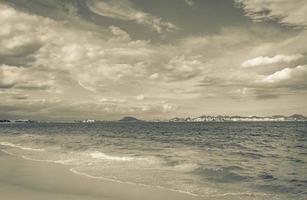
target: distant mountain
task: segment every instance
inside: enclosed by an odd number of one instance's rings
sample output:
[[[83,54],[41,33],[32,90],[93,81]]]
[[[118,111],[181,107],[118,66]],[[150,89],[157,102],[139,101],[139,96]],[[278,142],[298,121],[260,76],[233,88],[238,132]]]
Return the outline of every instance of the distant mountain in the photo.
[[[118,120],[118,122],[140,122],[143,120],[140,120],[134,117],[127,116],[125,117],[121,118],[123,119]]]

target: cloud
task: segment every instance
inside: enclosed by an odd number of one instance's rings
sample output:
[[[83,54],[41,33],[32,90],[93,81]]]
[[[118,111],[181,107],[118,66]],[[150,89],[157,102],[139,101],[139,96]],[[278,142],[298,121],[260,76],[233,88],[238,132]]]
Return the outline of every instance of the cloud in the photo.
[[[149,79],[154,80],[159,78],[159,73],[154,73],[150,75],[149,78]]]
[[[272,74],[267,76],[263,78],[262,82],[267,83],[277,83],[291,80],[295,82],[300,81],[305,79],[305,85],[307,82],[307,65],[300,65],[294,68],[285,68]]]
[[[116,37],[111,39],[115,40],[113,39],[120,41],[130,41],[131,39],[129,34],[120,28],[115,26],[111,26],[109,27],[111,31],[111,33]]]
[[[290,0],[292,1],[284,0],[277,0],[279,1],[273,0],[236,0],[236,3],[240,5],[244,10],[246,15],[255,21],[276,20],[282,24],[294,26],[307,26],[307,5],[305,0]]]
[[[244,61],[241,65],[241,67],[246,68],[256,67],[259,66],[271,64],[282,63],[290,63],[290,62],[298,60],[304,57],[304,56],[300,54],[296,54],[294,55],[277,55],[273,57],[263,56],[258,57]]]
[[[165,66],[165,68],[168,72],[168,79],[176,81],[180,80],[184,80],[192,78],[198,75],[199,75],[200,72],[204,64],[200,61],[199,56],[187,57],[183,55],[180,56],[176,56],[170,59],[168,63]]]
[[[17,96],[13,96],[12,98],[18,100],[26,100],[30,97],[27,95],[15,95]]]
[[[41,46],[41,41],[33,34],[34,30],[34,24],[39,23],[38,18],[30,16],[26,14],[17,12],[16,10],[7,6],[0,4],[0,21],[1,25],[0,36],[0,64],[20,66],[30,66],[35,60],[34,54]]]
[[[184,0],[189,6],[193,6],[194,5],[194,1],[192,0]]]
[[[0,68],[0,88],[8,88],[12,87],[19,82],[22,81],[24,69],[14,66],[1,65]]]
[[[173,110],[174,109],[173,105],[169,104],[163,104],[163,112],[169,112]]]
[[[109,104],[115,104],[122,103],[126,103],[127,101],[126,99],[122,99],[110,97],[106,97],[108,98],[103,98],[99,99],[99,102]]]
[[[154,16],[139,9],[128,0],[115,0],[107,1],[91,0],[87,0],[87,5],[91,11],[101,16],[113,18],[128,21],[133,21],[139,24],[145,25],[150,27],[159,33],[166,32],[171,32],[177,29],[175,25],[169,22],[163,21],[161,18]]]
[[[34,15],[28,14],[18,11],[11,7],[1,4],[0,15],[4,16],[0,20],[1,24],[5,27],[10,26],[4,35],[0,36],[0,41],[3,45],[0,46],[0,57],[5,57],[1,62],[5,64],[23,64],[19,67],[28,67],[31,72],[27,74],[35,80],[40,78],[32,75],[36,73],[41,73],[45,70],[54,72],[63,71],[85,88],[90,88],[94,91],[99,87],[109,80],[118,80],[128,76],[145,76],[144,72],[146,65],[143,61],[155,52],[150,47],[147,41],[131,41],[129,34],[118,27],[112,26],[106,28],[102,38],[101,33],[85,30],[81,27],[76,27],[68,24],[64,21],[55,21],[51,19]],[[13,59],[15,55],[22,59],[19,61]]]
[[[152,104],[147,104],[139,106],[140,107],[135,107],[135,111],[137,111],[137,110],[143,113],[154,113],[152,114],[161,113],[166,114],[176,110],[177,109],[176,106],[173,105],[169,103],[163,102],[160,102]]]
[[[25,90],[46,90],[52,89],[54,79],[53,81],[53,77],[43,72],[34,72],[36,71],[29,68],[28,68],[4,65],[0,65],[0,88],[13,88]]]
[[[136,96],[136,100],[141,101],[145,99],[145,96],[143,94],[139,94],[141,95]]]
[[[0,56],[3,67],[1,76],[6,76],[1,81],[1,87],[13,87],[21,89],[43,89],[57,91],[70,88],[72,84],[77,84],[73,87],[78,87],[93,92],[99,93],[99,90],[110,87],[116,87],[126,81],[133,77],[137,80],[144,77],[148,78],[151,74],[148,70],[158,55],[163,53],[152,47],[149,41],[132,40],[129,34],[119,27],[113,26],[104,28],[96,27],[95,31],[85,29],[81,26],[75,26],[64,21],[56,21],[49,18],[43,17],[22,12],[4,4],[0,4],[1,7],[0,14],[6,17],[0,18],[0,23],[5,27],[10,27],[0,37],[0,42],[5,45],[0,46]],[[13,78],[13,75],[18,77],[19,71],[23,71],[22,78]],[[12,66],[10,73],[8,66]]]

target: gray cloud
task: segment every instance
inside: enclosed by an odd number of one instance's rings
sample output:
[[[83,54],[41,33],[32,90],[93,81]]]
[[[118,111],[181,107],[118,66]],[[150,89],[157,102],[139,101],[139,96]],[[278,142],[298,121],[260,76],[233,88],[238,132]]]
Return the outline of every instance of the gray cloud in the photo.
[[[184,0],[189,6],[193,6],[194,5],[194,1],[192,0]]]
[[[177,29],[177,27],[173,24],[172,23],[163,21],[161,18],[154,16],[141,10],[136,8],[129,0],[115,0],[107,1],[91,0],[87,0],[87,4],[90,10],[95,13],[102,16],[118,19],[123,20],[134,21],[137,23],[149,26],[150,27],[159,33],[165,32],[163,31],[169,32],[173,31]]]
[[[280,23],[285,25],[296,26],[307,26],[307,6],[305,0],[292,0],[290,4],[288,0],[281,0],[277,1],[273,0],[235,0],[241,6],[242,6],[246,13],[246,15],[256,21],[271,20],[276,20]]]

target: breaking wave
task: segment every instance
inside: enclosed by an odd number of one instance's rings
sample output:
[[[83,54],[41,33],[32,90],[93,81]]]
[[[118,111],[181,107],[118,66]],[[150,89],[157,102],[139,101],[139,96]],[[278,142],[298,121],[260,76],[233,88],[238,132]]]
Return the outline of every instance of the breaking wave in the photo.
[[[136,158],[128,157],[112,156],[108,155],[104,153],[98,152],[100,151],[96,151],[92,153],[89,153],[90,156],[95,159],[107,160],[118,161],[131,161],[135,159]]]

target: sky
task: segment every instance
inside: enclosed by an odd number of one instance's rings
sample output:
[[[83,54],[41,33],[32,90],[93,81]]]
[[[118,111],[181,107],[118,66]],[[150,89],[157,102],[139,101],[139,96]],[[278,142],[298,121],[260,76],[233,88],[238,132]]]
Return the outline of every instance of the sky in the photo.
[[[265,116],[281,114],[286,115],[297,113],[307,115],[307,0],[143,0],[0,0],[0,118],[19,119],[54,120],[94,119],[109,120],[118,119],[124,116],[133,116],[143,119],[168,119],[174,117],[196,117],[202,115],[237,115],[248,116],[252,115]]]

